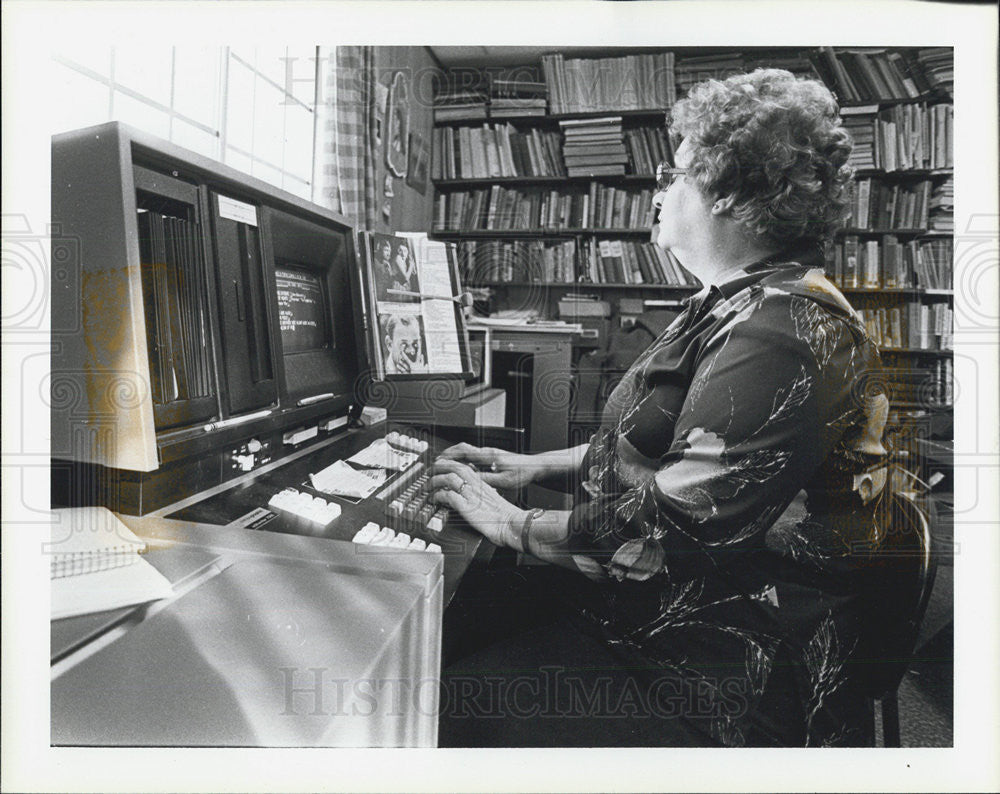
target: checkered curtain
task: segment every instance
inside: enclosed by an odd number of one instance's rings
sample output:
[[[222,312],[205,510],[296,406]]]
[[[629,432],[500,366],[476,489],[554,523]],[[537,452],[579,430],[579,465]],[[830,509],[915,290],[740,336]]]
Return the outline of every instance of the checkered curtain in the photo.
[[[375,87],[374,48],[369,46],[342,46],[333,48],[321,48],[321,68],[318,77],[323,87],[322,101],[316,107],[320,115],[316,144],[317,202],[348,217],[362,230],[374,230],[377,214],[376,194],[375,101]]]

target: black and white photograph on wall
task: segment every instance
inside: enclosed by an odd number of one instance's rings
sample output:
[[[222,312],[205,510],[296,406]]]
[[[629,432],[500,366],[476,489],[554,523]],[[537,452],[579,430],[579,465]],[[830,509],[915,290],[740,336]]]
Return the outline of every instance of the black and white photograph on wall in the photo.
[[[430,156],[426,141],[420,133],[414,131],[410,133],[407,176],[406,180],[408,185],[412,187],[423,196],[427,192]]]
[[[4,204],[4,649],[4,790],[922,790],[997,790],[1000,504],[997,497],[1000,310],[997,173],[997,8],[980,3],[622,3],[274,4],[265,0],[237,14],[209,3],[132,17],[133,5],[9,3],[4,28],[5,191]],[[190,33],[231,18],[225,44]],[[408,38],[392,41],[388,13]]]

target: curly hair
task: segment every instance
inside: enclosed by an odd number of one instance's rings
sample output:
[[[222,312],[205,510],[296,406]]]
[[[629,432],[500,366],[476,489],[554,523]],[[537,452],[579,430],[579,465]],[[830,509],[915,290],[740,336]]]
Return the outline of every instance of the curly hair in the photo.
[[[696,86],[671,109],[668,128],[673,141],[687,140],[692,155],[689,175],[708,196],[733,195],[733,215],[750,231],[777,245],[786,246],[796,242],[827,240],[849,215],[853,172],[846,164],[853,145],[850,136],[840,124],[838,105],[827,88],[815,80],[797,78],[789,72],[777,69],[758,69],[751,73],[732,76],[722,81],[709,80]]]

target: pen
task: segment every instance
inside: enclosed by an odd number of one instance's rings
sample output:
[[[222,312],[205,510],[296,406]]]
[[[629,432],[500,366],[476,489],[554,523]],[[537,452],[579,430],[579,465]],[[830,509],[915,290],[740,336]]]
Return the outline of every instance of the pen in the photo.
[[[243,416],[209,423],[204,426],[204,431],[208,432],[251,421],[256,419],[265,417],[271,414],[272,410],[268,409]]]
[[[325,393],[304,398],[297,400],[297,406],[301,407],[313,404],[334,397],[335,393]]]

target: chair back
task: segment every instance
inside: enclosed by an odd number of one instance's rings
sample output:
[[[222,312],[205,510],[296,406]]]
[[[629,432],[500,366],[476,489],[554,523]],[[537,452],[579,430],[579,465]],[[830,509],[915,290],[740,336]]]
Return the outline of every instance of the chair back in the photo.
[[[875,564],[881,574],[870,592],[872,609],[869,615],[867,661],[865,674],[866,688],[871,696],[878,698],[897,689],[910,663],[935,579],[937,559],[934,548],[932,526],[932,504],[911,491],[892,491],[887,494],[879,513],[879,524],[886,529],[886,535],[876,554]]]

